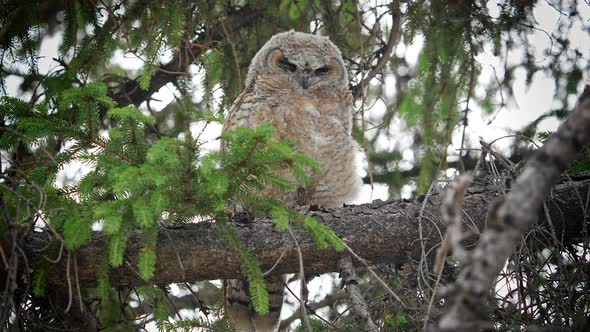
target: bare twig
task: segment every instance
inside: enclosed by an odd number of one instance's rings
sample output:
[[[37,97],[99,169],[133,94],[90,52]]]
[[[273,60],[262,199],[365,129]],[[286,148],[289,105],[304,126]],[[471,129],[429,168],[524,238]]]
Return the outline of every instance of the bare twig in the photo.
[[[66,276],[68,288],[68,302],[66,307],[63,312],[69,312],[70,309],[72,304],[72,291],[73,293],[71,282],[70,271],[70,267],[71,253],[72,252],[68,251],[67,259],[66,272]]]
[[[185,269],[181,258],[175,246],[175,251],[176,257],[182,272],[182,273],[183,278],[185,274]],[[174,243],[166,227],[161,227],[160,230],[164,233],[171,243]]]
[[[334,324],[317,314],[316,312],[312,310],[311,313],[326,324],[330,326],[334,327]],[[299,297],[290,289],[286,283],[285,286],[285,287],[289,293],[299,301]],[[306,305],[307,309],[312,309],[307,306]]]
[[[84,306],[82,298],[81,290],[80,285],[78,274],[77,255],[78,254],[74,253],[74,270],[76,282],[77,293],[79,301],[80,311],[81,312],[85,311],[84,310]]]
[[[339,272],[343,282],[344,287],[345,287],[352,305],[351,309],[363,322],[364,328],[369,331],[376,331],[378,330],[370,315],[367,304],[363,297],[358,285],[357,277],[350,256],[346,255],[341,258],[338,263]]]
[[[6,256],[2,247],[1,245],[0,248],[0,255],[2,259],[4,266],[5,270],[8,271],[9,269],[9,265]]]
[[[425,240],[424,236],[422,220],[424,219],[424,212],[430,196],[437,181],[432,181],[427,192],[426,193],[423,199],[421,208],[417,218],[419,237],[418,242],[419,240],[421,248],[420,257],[420,273],[418,273],[418,281],[420,284],[420,277],[422,277],[427,284],[428,282],[424,275],[423,270],[428,271],[428,267],[424,268],[423,267],[427,262],[427,251],[425,245]],[[441,239],[442,242],[442,236]]]
[[[366,267],[368,271],[384,288],[388,293],[404,307],[406,307],[406,305],[396,293],[378,276],[364,259],[358,255],[345,243],[344,244],[344,245],[347,250],[354,258],[360,262]]]
[[[346,297],[343,292],[335,292],[326,295],[323,299],[317,302],[306,304],[306,307],[312,312],[323,307],[330,306],[340,300]],[[279,329],[280,331],[284,330],[294,321],[299,318],[300,312],[296,310],[293,314],[285,319],[281,320],[281,324]]]
[[[281,261],[287,252],[287,248],[284,248],[281,252],[281,254],[272,267],[263,273],[263,277],[265,277],[271,274],[272,272],[277,266]]]
[[[305,280],[303,260],[303,256],[298,242],[290,227],[288,231],[296,247],[298,255],[299,265],[299,272],[298,276],[300,283],[300,295],[299,299],[300,305],[300,312],[301,316],[302,324],[308,332],[312,332],[313,331],[308,317],[305,308],[305,304],[307,301],[307,284]]]
[[[364,95],[364,89],[375,76],[381,72],[389,60],[395,45],[399,42],[401,35],[401,28],[400,15],[392,12],[392,26],[387,43],[384,48],[381,57],[376,64],[359,83],[351,88],[354,98],[357,99]],[[361,57],[361,64],[363,60]]]

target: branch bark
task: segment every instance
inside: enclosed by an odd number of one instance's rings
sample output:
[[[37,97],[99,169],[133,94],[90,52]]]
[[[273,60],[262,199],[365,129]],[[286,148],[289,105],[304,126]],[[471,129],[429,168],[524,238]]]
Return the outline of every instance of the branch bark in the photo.
[[[481,311],[486,307],[481,304],[510,255],[521,242],[523,237],[536,223],[545,198],[549,193],[553,184],[586,144],[590,143],[590,86],[586,86],[578,101],[575,109],[552,137],[527,161],[523,170],[510,191],[501,203],[494,206],[490,211],[487,228],[476,247],[470,255],[456,282],[444,291],[449,308],[439,321],[438,328],[443,331],[473,331],[485,326],[485,314]],[[588,216],[583,204],[580,211],[582,220]],[[588,230],[587,226],[579,228]]]
[[[425,198],[421,196],[412,200],[378,201],[368,204],[344,207],[339,209],[314,211],[309,213],[333,229],[353,250],[371,263],[391,263],[400,265],[412,258],[419,259],[421,252],[420,238],[427,249],[439,244],[446,227],[440,216],[440,199],[438,194],[434,193],[429,196],[422,217],[422,237],[419,236],[417,218]],[[222,240],[217,225],[213,223],[202,222],[166,228],[167,235],[161,231],[158,238],[156,271],[153,279],[146,283],[139,275],[136,266],[142,242],[140,234],[134,234],[129,237],[124,266],[112,270],[110,276],[112,286],[174,283],[218,279],[231,279],[240,277],[239,262]],[[234,223],[242,240],[258,259],[264,272],[280,260],[272,271],[273,275],[299,272],[299,264],[297,254],[288,233],[275,230],[270,219],[262,218],[250,223],[244,224]],[[574,242],[582,236],[580,231],[584,222],[580,197],[587,197],[590,185],[590,177],[554,186],[551,200],[548,204],[553,224],[558,238],[562,236]],[[337,271],[337,263],[343,254],[330,250],[318,250],[308,234],[301,230],[293,229],[306,263],[305,268],[306,276]],[[473,244],[477,239],[478,230],[484,227],[489,202],[497,198],[493,191],[486,188],[472,187],[465,198],[464,219],[474,235],[465,241]],[[90,243],[78,250],[78,277],[82,287],[96,287],[96,269],[104,254],[107,237],[96,231]],[[30,262],[37,266],[45,260],[43,248],[47,246],[47,235],[38,231],[29,240],[26,246]],[[48,273],[48,284],[66,286],[66,264],[63,259]]]
[[[140,78],[126,81],[117,87],[116,91],[110,91],[109,96],[117,102],[121,107],[131,104],[138,106],[168,83],[173,82],[176,78],[185,74],[189,66],[205,52],[211,48],[209,45],[220,42],[228,35],[237,30],[245,26],[252,25],[256,22],[258,12],[247,7],[232,13],[204,31],[188,45],[182,45],[183,49],[179,52],[175,53],[173,58],[169,63],[161,65],[155,74],[151,78],[148,90],[143,90],[139,85]]]

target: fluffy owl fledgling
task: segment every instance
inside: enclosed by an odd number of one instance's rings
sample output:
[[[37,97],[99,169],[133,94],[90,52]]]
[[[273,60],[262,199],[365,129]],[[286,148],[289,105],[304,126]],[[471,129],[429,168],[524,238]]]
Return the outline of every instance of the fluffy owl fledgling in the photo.
[[[222,130],[231,130],[238,126],[255,127],[263,123],[269,123],[277,128],[277,139],[290,139],[296,143],[299,150],[321,163],[321,173],[310,174],[312,184],[290,193],[281,193],[270,190],[264,194],[278,198],[291,207],[313,204],[328,207],[340,207],[354,198],[360,186],[360,179],[355,173],[354,159],[357,146],[351,136],[352,122],[352,96],[348,86],[347,72],[339,50],[328,38],[294,31],[288,31],[274,36],[259,50],[251,62],[245,84],[245,90],[234,103]],[[244,283],[240,281],[229,282],[228,299],[230,306],[229,311],[239,331],[273,331],[278,327],[283,295],[283,278],[275,277],[267,280],[270,298],[270,313],[262,317],[253,315]],[[287,170],[279,175],[294,180],[293,175]]]

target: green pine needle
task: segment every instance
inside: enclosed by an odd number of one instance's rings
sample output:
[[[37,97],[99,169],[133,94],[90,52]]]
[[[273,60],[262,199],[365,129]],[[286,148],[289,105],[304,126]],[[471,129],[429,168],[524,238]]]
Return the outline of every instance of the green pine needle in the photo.
[[[33,278],[33,294],[37,297],[42,297],[45,293],[45,291],[47,283],[47,271],[44,269],[38,269],[34,271]]]
[[[126,234],[116,234],[111,236],[109,244],[109,261],[112,266],[115,267],[121,266],[123,262],[124,254],[126,246],[127,238]]]
[[[153,247],[150,245],[145,245],[141,250],[138,263],[139,271],[143,279],[148,280],[154,276],[156,260],[156,254]]]
[[[64,232],[63,230],[65,245],[68,250],[74,250],[78,248],[89,241],[91,236],[91,227],[90,223],[86,220],[77,215],[74,215],[67,219],[64,225]]]

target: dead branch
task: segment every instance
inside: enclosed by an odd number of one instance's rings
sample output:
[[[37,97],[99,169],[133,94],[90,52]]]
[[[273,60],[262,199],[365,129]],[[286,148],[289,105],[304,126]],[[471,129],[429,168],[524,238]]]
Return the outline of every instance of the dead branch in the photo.
[[[545,198],[549,193],[553,184],[586,144],[590,143],[590,85],[586,86],[573,112],[557,131],[527,162],[522,172],[514,184],[511,190],[500,204],[495,204],[490,210],[486,229],[476,247],[470,254],[456,282],[445,290],[446,299],[449,304],[448,310],[439,321],[438,327],[443,331],[475,331],[492,323],[486,323],[485,307],[482,303],[508,258],[521,242],[525,233],[537,223]],[[580,209],[578,214],[581,219],[586,218]]]

